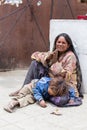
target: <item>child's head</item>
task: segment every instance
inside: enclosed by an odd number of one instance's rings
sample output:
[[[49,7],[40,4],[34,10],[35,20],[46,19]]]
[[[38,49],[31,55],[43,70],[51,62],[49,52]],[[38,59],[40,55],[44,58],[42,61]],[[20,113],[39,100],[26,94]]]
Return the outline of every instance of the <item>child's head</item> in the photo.
[[[56,96],[61,96],[67,93],[68,91],[68,87],[63,78],[61,77],[55,77],[57,78],[52,78],[52,80],[50,82],[48,90],[49,95]]]

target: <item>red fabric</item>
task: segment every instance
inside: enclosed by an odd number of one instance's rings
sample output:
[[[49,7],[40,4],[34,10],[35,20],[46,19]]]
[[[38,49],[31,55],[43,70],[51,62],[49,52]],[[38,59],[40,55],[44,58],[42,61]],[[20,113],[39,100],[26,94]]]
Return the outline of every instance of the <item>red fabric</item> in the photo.
[[[79,15],[78,14],[77,19],[80,19],[87,20],[87,16],[85,15]]]

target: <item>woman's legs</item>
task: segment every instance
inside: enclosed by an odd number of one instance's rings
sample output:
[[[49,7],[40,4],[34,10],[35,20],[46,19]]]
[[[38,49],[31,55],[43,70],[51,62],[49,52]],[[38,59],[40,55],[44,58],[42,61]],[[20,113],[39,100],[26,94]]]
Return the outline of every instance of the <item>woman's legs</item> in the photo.
[[[32,61],[30,65],[26,76],[22,87],[24,87],[24,85],[30,83],[32,79],[34,79],[36,71],[35,73],[35,67],[36,61],[34,61],[36,60]],[[19,92],[21,89],[20,87],[20,89],[16,91],[9,94],[9,96],[16,96]],[[36,70],[37,70],[37,69],[36,68]]]
[[[24,82],[23,85],[24,86],[26,84],[30,83],[32,79],[39,79],[44,76],[48,76],[48,68],[45,67],[41,64],[43,63],[38,62],[35,60],[34,59],[31,63],[28,71]]]
[[[31,80],[35,78],[36,76],[37,67],[36,69],[37,65],[36,67],[36,62],[37,61],[33,60],[30,65],[26,76],[22,87],[25,87],[23,86],[31,82]],[[21,89],[20,87],[20,89],[16,91],[9,94],[9,96],[16,96],[19,92]]]
[[[30,65],[26,76],[24,81],[23,86],[26,84],[30,83],[32,79],[37,79],[38,78],[37,73],[38,69],[37,71],[37,62],[34,60],[33,60]]]
[[[31,80],[35,79],[39,79],[44,76],[48,76],[48,68],[45,67],[40,63],[35,60],[33,60],[30,65],[26,76],[22,87],[24,87],[24,85],[28,84],[32,81]],[[11,93],[11,94],[8,95],[11,96],[16,96],[21,89],[20,89],[16,91]]]

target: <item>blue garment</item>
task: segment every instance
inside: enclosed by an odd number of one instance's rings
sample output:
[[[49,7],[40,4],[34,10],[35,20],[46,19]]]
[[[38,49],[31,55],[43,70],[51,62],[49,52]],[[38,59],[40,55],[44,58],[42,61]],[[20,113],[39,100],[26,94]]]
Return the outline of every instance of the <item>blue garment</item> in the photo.
[[[50,98],[51,97],[48,93],[48,89],[51,78],[47,77],[43,77],[36,83],[36,87],[34,88],[33,89],[34,99],[35,97],[36,101],[46,100]]]
[[[75,93],[75,91],[73,87],[70,87],[69,90],[69,99],[70,99],[74,100],[76,96]]]

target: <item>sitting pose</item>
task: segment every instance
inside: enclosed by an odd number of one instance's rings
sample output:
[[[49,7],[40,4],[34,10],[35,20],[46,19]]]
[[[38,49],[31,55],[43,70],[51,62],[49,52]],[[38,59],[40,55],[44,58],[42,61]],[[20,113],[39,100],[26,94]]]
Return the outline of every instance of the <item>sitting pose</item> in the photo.
[[[50,78],[57,76],[55,75],[61,74],[62,76],[69,86],[73,87],[75,91],[75,96],[79,98],[78,99],[83,96],[81,90],[82,78],[80,66],[78,57],[74,48],[73,45],[72,41],[68,34],[64,33],[61,33],[55,38],[53,50],[52,52],[35,52],[31,55],[32,61],[29,67],[29,69],[24,82],[23,87],[25,87],[25,84],[29,84],[32,80],[33,79],[41,79],[41,77],[47,76],[52,77]],[[55,104],[58,105],[62,102],[66,102],[66,100],[65,96],[60,97],[62,98],[56,97],[50,97],[50,101]],[[19,88],[19,90],[10,94],[10,96],[16,95],[20,90]],[[80,101],[76,103],[79,105],[82,103]]]
[[[62,77],[48,78],[50,77],[43,77],[39,80],[37,79],[30,81],[32,82],[28,84],[23,87],[15,97],[14,96],[11,102],[10,100],[10,102],[5,108],[4,106],[4,110],[6,110],[8,112],[12,113],[14,109],[16,106],[23,107],[28,105],[31,104],[35,103],[37,100],[37,102],[41,107],[45,107],[47,106],[46,101],[49,101],[49,98],[52,97],[59,96],[61,97],[63,95],[67,95],[67,100],[66,102],[67,104],[69,100],[70,103],[74,102],[75,94],[75,92],[73,88],[69,88],[69,87],[65,82]],[[65,105],[65,104],[66,103],[62,104]]]

